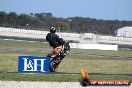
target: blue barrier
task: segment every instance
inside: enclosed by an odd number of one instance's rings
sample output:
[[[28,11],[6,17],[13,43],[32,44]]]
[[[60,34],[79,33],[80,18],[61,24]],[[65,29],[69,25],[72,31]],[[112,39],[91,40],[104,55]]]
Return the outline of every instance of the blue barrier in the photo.
[[[19,56],[18,59],[18,72],[27,72],[31,73],[36,72],[38,73],[43,72],[50,72],[49,67],[50,59],[47,57],[32,56]]]

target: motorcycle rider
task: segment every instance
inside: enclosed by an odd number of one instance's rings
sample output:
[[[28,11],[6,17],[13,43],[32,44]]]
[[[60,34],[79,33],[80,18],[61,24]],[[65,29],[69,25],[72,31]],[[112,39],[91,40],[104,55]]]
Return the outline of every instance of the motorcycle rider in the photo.
[[[64,46],[65,42],[62,38],[58,38],[60,37],[54,33],[56,33],[56,28],[55,27],[51,27],[50,29],[50,33],[47,34],[46,39],[49,43],[52,48],[53,46],[53,54],[55,54],[51,57],[56,58],[58,52],[60,52],[64,50]]]

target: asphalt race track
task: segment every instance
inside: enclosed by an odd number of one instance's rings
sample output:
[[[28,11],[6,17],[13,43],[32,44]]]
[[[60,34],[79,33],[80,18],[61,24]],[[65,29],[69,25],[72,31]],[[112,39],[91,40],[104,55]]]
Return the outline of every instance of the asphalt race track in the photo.
[[[50,53],[41,48],[35,48],[31,49],[31,48],[27,50],[28,49],[21,47],[23,48],[9,47],[5,48],[4,46],[4,48],[0,48],[0,52],[3,51],[14,52],[12,51],[26,52],[34,52],[42,54],[45,53]],[[86,56],[92,56],[103,57],[107,57],[118,58],[122,59],[120,58],[124,59],[122,58],[132,59],[132,54],[131,56],[129,55],[117,55],[107,54],[103,54],[89,53],[83,53],[79,52],[79,53],[70,52],[70,55],[76,55],[83,56],[81,55]]]
[[[119,76],[132,76],[132,74],[112,74],[100,73],[87,73],[90,75],[106,75]],[[73,75],[81,75],[81,73],[76,73],[64,72],[50,72],[46,73],[43,74],[53,74],[66,75],[70,75],[68,74]]]

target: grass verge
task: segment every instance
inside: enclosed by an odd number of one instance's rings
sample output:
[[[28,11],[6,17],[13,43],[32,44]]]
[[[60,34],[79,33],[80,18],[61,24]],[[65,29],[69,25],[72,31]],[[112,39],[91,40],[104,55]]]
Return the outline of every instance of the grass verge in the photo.
[[[18,50],[16,51],[5,51],[7,50],[0,51],[0,80],[7,80],[26,81],[59,81],[61,82],[78,81],[78,80],[81,76],[81,74],[72,75],[70,74],[65,75],[57,74],[36,74],[38,73],[33,74],[29,74],[17,73],[18,60],[18,56],[23,55],[43,56],[47,56],[45,55],[52,49],[47,43],[35,42],[26,42],[20,41],[22,42],[14,41],[6,41],[0,40],[0,48],[17,48]],[[79,73],[81,72],[81,68],[83,67],[90,73],[95,73],[94,75],[89,75],[90,79],[127,79],[132,81],[132,76],[118,75],[96,75],[96,73],[106,74],[132,74],[132,67],[131,69],[132,63],[132,59],[122,58],[124,59],[117,58],[119,59],[108,57],[100,57],[92,56],[68,55],[62,62],[59,67],[58,71],[60,72],[73,73]],[[99,54],[126,55],[132,55],[132,52],[130,51],[110,51],[92,50],[73,49],[71,49],[70,53],[88,53],[93,52]],[[19,50],[18,48],[26,48],[27,50],[32,49],[43,49],[47,52],[44,53],[41,53],[36,51],[26,52],[22,50]]]

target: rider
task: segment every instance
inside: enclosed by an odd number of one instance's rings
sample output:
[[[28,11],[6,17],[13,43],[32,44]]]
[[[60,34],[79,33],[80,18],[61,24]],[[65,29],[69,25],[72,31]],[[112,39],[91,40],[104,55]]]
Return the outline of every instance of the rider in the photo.
[[[56,28],[55,27],[51,27],[50,29],[50,33],[47,34],[46,39],[49,43],[52,48],[53,46],[53,50],[54,56],[53,55],[54,59],[57,55],[57,52],[59,52],[63,50],[64,48],[65,41],[61,38],[59,38],[59,36],[55,34],[56,32]]]

